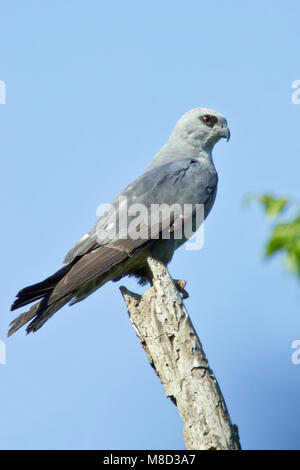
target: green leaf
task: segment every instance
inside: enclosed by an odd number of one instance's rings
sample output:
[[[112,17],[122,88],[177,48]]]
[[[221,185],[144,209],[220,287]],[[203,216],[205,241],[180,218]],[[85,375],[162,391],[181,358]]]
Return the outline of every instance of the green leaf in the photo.
[[[286,207],[289,201],[285,198],[280,198],[272,196],[268,194],[264,194],[259,197],[259,200],[263,206],[268,217],[269,216],[275,216],[282,212]]]
[[[270,238],[266,246],[266,256],[269,257],[276,253],[281,252],[285,255],[285,259],[289,268],[291,272],[297,273],[300,278],[300,213],[296,218],[291,221],[284,223],[277,224],[274,228]]]

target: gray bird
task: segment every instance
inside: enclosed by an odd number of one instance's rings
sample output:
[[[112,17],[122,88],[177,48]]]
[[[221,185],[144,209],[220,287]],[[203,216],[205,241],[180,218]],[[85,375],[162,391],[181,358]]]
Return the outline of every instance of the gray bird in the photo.
[[[195,231],[199,224],[196,220],[196,207],[202,204],[205,219],[212,208],[216,195],[218,178],[212,157],[212,148],[222,138],[230,139],[230,133],[226,119],[216,111],[204,108],[195,108],[183,115],[177,123],[169,139],[150,163],[143,174],[121,192],[108,209],[98,220],[94,227],[69,251],[64,261],[66,265],[45,280],[25,288],[18,293],[11,310],[22,307],[34,301],[38,301],[30,309],[11,322],[8,337],[29,321],[26,332],[36,332],[51,316],[68,302],[75,303],[82,300],[110,280],[116,281],[127,275],[137,277],[142,285],[151,280],[152,276],[146,260],[149,255],[167,265],[171,260],[175,250],[187,240],[184,230],[178,232],[175,228],[190,221]],[[141,207],[151,212],[151,208],[164,205],[184,208],[185,203],[191,206],[190,218],[186,218],[180,210],[174,210],[168,217],[148,218],[140,218],[138,225],[132,207]],[[177,287],[184,293],[183,284],[179,282]],[[180,238],[174,234],[181,233]],[[138,232],[140,236],[132,236]]]

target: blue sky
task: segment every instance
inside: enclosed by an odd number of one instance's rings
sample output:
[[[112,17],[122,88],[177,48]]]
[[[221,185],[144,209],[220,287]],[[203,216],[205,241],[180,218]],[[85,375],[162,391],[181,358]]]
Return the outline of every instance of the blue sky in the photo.
[[[1,240],[2,252],[0,339],[6,342],[7,365],[0,365],[0,448],[8,449],[183,449],[182,422],[173,404],[166,399],[161,385],[150,366],[129,321],[117,284],[108,284],[81,304],[59,311],[37,334],[26,336],[23,330],[6,341],[7,324],[15,316],[8,310],[16,292],[22,287],[41,280],[59,268],[67,251],[95,223],[97,206],[112,199],[120,190],[139,175],[166,140],[179,117],[192,107],[207,106],[226,115],[232,134],[230,143],[220,142],[215,148],[214,159],[219,175],[219,188],[216,203],[206,223],[204,248],[197,252],[179,249],[169,267],[173,277],[186,279],[190,296],[186,305],[220,385],[233,422],[238,424],[242,446],[246,449],[300,449],[300,406],[299,401],[300,367],[291,363],[291,342],[300,338],[299,285],[285,270],[279,257],[268,263],[263,258],[263,246],[271,227],[256,204],[245,210],[241,205],[247,192],[272,192],[299,197],[300,149],[299,132],[300,106],[291,102],[291,83],[299,78],[299,1],[232,1],[221,2],[187,1],[144,2],[60,1],[43,2],[29,1],[1,2],[0,55],[0,79],[6,83],[6,105],[0,105],[2,220]],[[132,279],[121,282],[136,292],[143,292]]]

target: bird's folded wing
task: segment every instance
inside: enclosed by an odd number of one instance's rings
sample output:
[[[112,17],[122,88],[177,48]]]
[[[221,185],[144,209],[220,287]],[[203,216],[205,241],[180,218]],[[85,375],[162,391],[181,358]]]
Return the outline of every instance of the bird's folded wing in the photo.
[[[128,214],[128,209],[134,204],[141,204],[149,209],[151,204],[205,204],[207,200],[211,197],[213,191],[217,185],[217,175],[209,170],[203,162],[187,158],[172,161],[156,167],[144,173],[130,185],[126,187],[112,203],[109,209],[99,219],[90,232],[83,237],[67,254],[63,263],[72,263],[77,257],[107,245],[117,238],[114,234],[116,233],[116,224],[126,216],[129,224],[134,218]],[[124,202],[126,198],[126,205]]]

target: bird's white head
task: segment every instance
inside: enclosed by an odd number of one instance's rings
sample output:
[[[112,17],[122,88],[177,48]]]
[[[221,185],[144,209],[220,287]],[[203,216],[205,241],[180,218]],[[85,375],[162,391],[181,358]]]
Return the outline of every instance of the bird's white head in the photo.
[[[170,137],[166,143],[150,163],[147,169],[151,169],[155,166],[177,159],[190,157],[197,158],[206,158],[212,161],[212,150],[215,144],[222,138],[230,139],[230,131],[228,127],[227,121],[224,116],[213,110],[206,108],[194,108],[183,115],[176,124]]]
[[[230,135],[230,131],[228,127],[227,121],[224,116],[213,110],[206,108],[194,108],[183,115],[177,123],[173,131],[172,136],[182,139],[197,148],[204,150],[211,150],[215,144],[217,142],[222,138],[226,138],[228,142]]]

